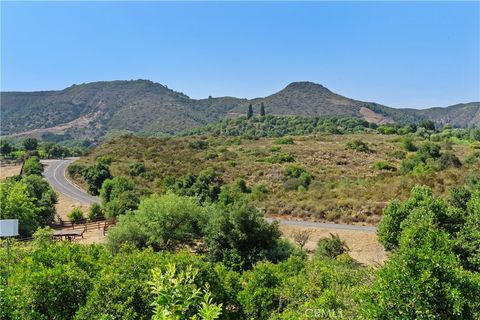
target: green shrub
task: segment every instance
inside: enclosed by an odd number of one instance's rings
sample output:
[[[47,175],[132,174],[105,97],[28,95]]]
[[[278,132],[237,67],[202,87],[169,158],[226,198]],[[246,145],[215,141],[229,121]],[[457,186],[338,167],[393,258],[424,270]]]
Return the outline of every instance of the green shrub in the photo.
[[[419,147],[416,155],[421,161],[425,161],[430,158],[435,159],[439,158],[441,154],[440,153],[440,146],[434,143],[429,142],[425,142]]]
[[[96,158],[96,162],[103,164],[107,166],[110,166],[114,160],[114,157],[110,155],[104,155]]]
[[[88,217],[90,220],[94,220],[95,218],[99,218],[104,216],[103,210],[100,204],[96,203],[94,203],[89,207]]]
[[[43,166],[40,162],[39,158],[35,156],[31,156],[26,160],[25,161],[22,168],[22,173],[25,175],[41,175],[43,171]]]
[[[77,222],[82,220],[84,219],[84,215],[82,210],[79,208],[77,207],[73,209],[72,210],[67,216],[71,222],[72,221]]]
[[[412,152],[417,151],[417,148],[414,143],[412,138],[410,137],[404,137],[401,141],[401,147],[403,148],[407,151]]]
[[[83,173],[86,167],[83,165],[76,164],[72,164],[68,166],[67,170],[68,174],[72,177],[83,176]]]
[[[474,152],[465,159],[465,163],[470,164],[468,165],[473,165],[477,163],[480,159],[480,152]]]
[[[458,168],[462,166],[462,164],[456,155],[451,152],[445,152],[436,160],[436,164],[438,168],[438,170],[444,170],[450,167],[453,167]]]
[[[36,138],[28,137],[22,141],[23,146],[26,151],[32,151],[37,149],[38,147],[38,141]]]
[[[290,165],[284,169],[285,180],[284,185],[285,190],[296,190],[300,187],[308,188],[312,180],[311,175],[303,168],[296,165]]]
[[[252,188],[252,196],[254,199],[261,200],[265,199],[269,191],[266,185],[264,184],[258,184]]]
[[[111,174],[108,165],[102,162],[98,162],[93,165],[83,170],[83,176],[88,186],[88,192],[94,195],[98,195],[104,181],[111,178]]]
[[[390,162],[384,161],[378,161],[374,163],[373,168],[376,170],[395,171],[396,171],[396,167],[392,164]]]
[[[291,145],[295,144],[295,143],[292,137],[283,137],[274,141],[273,143],[279,145]]]
[[[130,171],[131,172],[129,172],[131,176],[138,176],[141,174],[146,172],[146,168],[144,164],[142,163],[131,163],[129,167]]]
[[[341,240],[339,236],[330,233],[330,238],[323,238],[318,241],[316,250],[315,251],[315,256],[318,258],[334,258],[349,251],[349,249],[345,242],[346,241]]]
[[[354,150],[358,152],[371,152],[371,151],[366,143],[361,140],[357,139],[356,139],[348,142],[347,141],[346,148],[347,149]]]
[[[193,149],[202,150],[204,150],[208,148],[209,144],[207,141],[201,140],[197,140],[189,142],[189,147]]]

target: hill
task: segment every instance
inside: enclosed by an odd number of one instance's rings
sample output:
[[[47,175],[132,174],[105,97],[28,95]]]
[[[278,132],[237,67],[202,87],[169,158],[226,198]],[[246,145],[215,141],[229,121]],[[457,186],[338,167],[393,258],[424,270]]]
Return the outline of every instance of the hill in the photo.
[[[469,177],[479,173],[480,153],[465,139],[453,145],[440,141],[442,155],[456,154],[463,165],[459,168],[448,164],[436,169],[437,163],[431,159],[406,172],[403,167],[414,159],[415,152],[405,152],[402,136],[365,133],[330,135],[324,134],[294,137],[243,139],[239,137],[225,137],[199,136],[164,138],[141,137],[129,135],[106,141],[77,162],[72,167],[93,165],[97,159],[109,160],[112,175],[127,177],[134,180],[136,186],[146,193],[154,192],[161,193],[181,185],[189,185],[198,177],[212,177],[215,183],[238,185],[240,180],[244,180],[243,190],[249,189],[257,206],[263,208],[269,215],[286,215],[297,218],[350,222],[365,222],[374,224],[378,221],[387,202],[395,198],[406,199],[412,187],[418,184],[431,186],[436,194],[447,195],[451,187],[468,181]],[[417,136],[412,142],[419,147],[427,141]],[[78,184],[84,184],[82,177],[73,175]],[[142,167],[141,174],[134,170],[138,167]],[[203,181],[209,190],[214,188]],[[434,140],[444,139],[438,134]]]
[[[359,101],[336,94],[321,85],[309,82],[293,82],[282,90],[269,96],[250,100],[231,97],[212,98],[196,100],[160,84],[145,80],[97,82],[75,85],[60,91],[25,92],[1,92],[1,121],[2,135],[35,135],[40,137],[48,133],[67,138],[86,139],[94,142],[99,140],[109,132],[133,132],[148,135],[169,135],[229,117],[243,115],[249,104],[253,104],[254,112],[258,114],[260,104],[264,102],[268,114],[285,115],[355,117],[379,124],[391,122],[414,122],[426,119],[430,119],[441,125],[448,124],[458,127],[478,126],[480,117],[480,103],[461,104],[445,108],[437,108],[422,110],[390,108],[376,103]]]

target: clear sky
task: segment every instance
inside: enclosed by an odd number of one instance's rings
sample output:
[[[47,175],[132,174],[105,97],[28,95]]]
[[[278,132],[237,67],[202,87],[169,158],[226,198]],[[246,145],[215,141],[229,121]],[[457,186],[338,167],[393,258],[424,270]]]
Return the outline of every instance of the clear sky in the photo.
[[[1,90],[6,91],[23,91],[59,89],[75,84],[103,80],[126,79],[149,79],[196,98],[225,95],[251,98],[272,94],[291,82],[307,80],[319,83],[342,95],[366,101],[373,101],[395,107],[416,107],[445,106],[461,102],[480,101],[480,2],[456,3],[438,2],[314,2],[194,2],[163,3],[159,2],[98,2],[70,3],[62,2],[34,3],[1,2]]]

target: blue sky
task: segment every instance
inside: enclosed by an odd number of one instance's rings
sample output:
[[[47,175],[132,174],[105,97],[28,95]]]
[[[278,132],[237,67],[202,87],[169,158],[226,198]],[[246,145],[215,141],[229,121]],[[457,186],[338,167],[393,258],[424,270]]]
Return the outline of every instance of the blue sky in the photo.
[[[379,102],[392,107],[416,107],[445,106],[461,102],[480,101],[480,2],[456,3],[438,2],[301,2],[208,2],[204,3],[124,2],[98,2],[70,3],[62,2],[34,3],[1,2],[1,90],[6,91],[23,91],[61,89],[76,83],[120,79],[149,79],[196,98],[215,96],[260,97],[276,92],[291,82],[306,80],[320,83],[337,93],[356,99]]]

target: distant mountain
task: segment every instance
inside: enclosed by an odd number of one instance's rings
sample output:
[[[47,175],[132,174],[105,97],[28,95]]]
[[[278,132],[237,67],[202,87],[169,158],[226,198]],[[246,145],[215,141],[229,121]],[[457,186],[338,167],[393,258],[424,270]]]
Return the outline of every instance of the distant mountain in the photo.
[[[480,125],[480,103],[461,104],[445,108],[434,108],[422,110],[408,109],[396,109],[371,102],[364,102],[348,98],[332,92],[321,85],[310,82],[293,82],[282,90],[270,96],[250,100],[231,97],[212,98],[196,100],[160,84],[145,80],[97,82],[72,86],[59,91],[25,92],[1,92],[1,134],[15,136],[29,134],[39,136],[46,134],[57,134],[96,141],[110,131],[131,132],[150,134],[173,134],[181,131],[225,118],[244,114],[249,104],[254,106],[255,113],[258,113],[260,104],[264,103],[268,114],[283,115],[327,116],[348,116],[362,118],[374,123],[407,122],[431,119],[440,125],[449,124],[459,127],[471,127]]]

